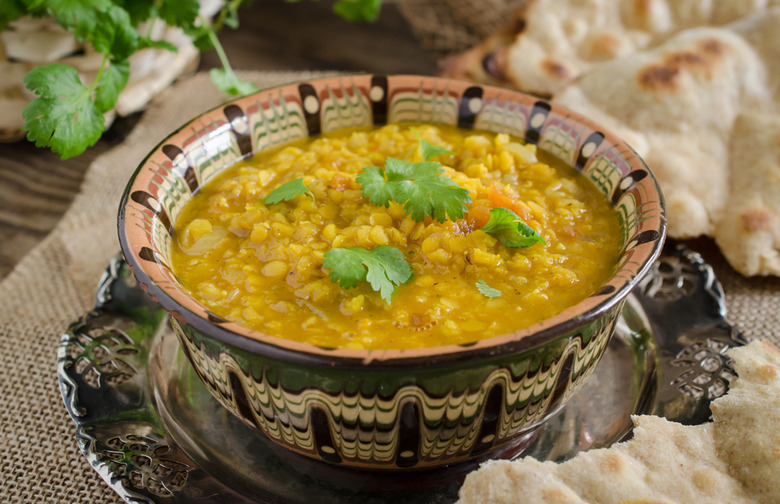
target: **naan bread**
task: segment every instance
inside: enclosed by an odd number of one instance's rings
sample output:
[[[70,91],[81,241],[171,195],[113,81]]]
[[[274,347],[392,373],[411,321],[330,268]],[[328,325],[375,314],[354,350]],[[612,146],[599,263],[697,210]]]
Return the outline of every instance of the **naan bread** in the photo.
[[[704,235],[715,236],[729,263],[744,275],[780,275],[780,156],[780,137],[774,116],[780,108],[780,6],[763,13],[721,28],[700,28],[685,30],[655,47],[620,59],[602,63],[556,94],[553,101],[589,117],[613,131],[636,149],[657,176],[667,201],[670,237],[686,238]]]
[[[486,83],[511,86],[526,92],[547,96],[552,95],[580,75],[603,61],[625,56],[654,45],[674,34],[689,28],[704,26],[721,26],[751,13],[762,12],[772,5],[780,5],[780,0],[735,0],[723,1],[683,0],[634,0],[630,1],[598,0],[527,0],[515,11],[506,27],[470,50],[446,59],[441,72],[446,76]]]
[[[729,194],[725,204],[725,210],[714,232],[715,240],[731,264],[739,271],[746,275],[780,275],[780,115],[757,112],[740,115],[735,123],[729,151]]]
[[[702,26],[720,26],[755,12],[761,12],[771,5],[780,5],[780,0],[738,0],[716,1],[690,0],[526,0],[511,16],[511,20],[505,28],[470,50],[445,60],[442,72],[447,76],[491,84],[508,85],[524,91],[545,96],[553,94],[584,72],[601,62],[630,54],[650,46],[684,29]]]
[[[526,502],[538,504],[653,503],[678,503],[768,504],[780,502],[780,354],[780,350],[770,343],[763,341],[730,350],[728,355],[734,359],[738,375],[727,394],[711,403],[713,422],[696,426],[685,426],[652,416],[635,416],[634,438],[609,448],[585,452],[564,463],[542,462],[527,458],[516,461],[491,461],[482,465],[480,469],[468,475],[460,491],[458,504],[516,504]]]

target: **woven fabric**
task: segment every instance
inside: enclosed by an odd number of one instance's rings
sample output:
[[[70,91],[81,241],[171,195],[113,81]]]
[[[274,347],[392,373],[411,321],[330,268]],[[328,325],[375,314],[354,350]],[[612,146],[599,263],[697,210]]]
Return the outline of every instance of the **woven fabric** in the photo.
[[[54,231],[28,255],[0,285],[0,364],[4,372],[0,387],[0,437],[5,453],[0,462],[0,501],[12,503],[42,502],[53,503],[121,502],[91,467],[80,451],[74,437],[75,425],[67,414],[57,384],[56,364],[58,341],[66,326],[92,307],[97,282],[110,257],[118,251],[115,217],[119,199],[125,183],[140,160],[169,132],[201,111],[217,105],[224,99],[210,84],[206,75],[199,74],[174,86],[158,96],[125,142],[97,159],[89,169],[81,192]],[[713,251],[707,256],[725,288],[730,320],[739,325],[749,338],[766,337],[780,343],[780,278],[744,279],[725,264],[715,248],[711,247]],[[327,75],[323,73],[252,73],[241,74],[262,87]]]

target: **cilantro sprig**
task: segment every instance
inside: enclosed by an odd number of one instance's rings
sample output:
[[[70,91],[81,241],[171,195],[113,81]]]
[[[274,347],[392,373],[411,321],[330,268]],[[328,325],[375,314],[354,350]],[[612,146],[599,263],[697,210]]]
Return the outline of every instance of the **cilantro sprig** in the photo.
[[[382,298],[389,304],[397,286],[407,283],[412,278],[412,271],[402,252],[394,247],[381,244],[370,251],[359,247],[345,248],[334,248],[324,254],[323,268],[330,269],[329,277],[343,288],[348,289],[356,286],[357,282],[368,281],[375,292],[379,292]]]
[[[526,247],[531,246],[537,243],[546,243],[542,236],[529,226],[518,216],[512,211],[502,207],[498,207],[490,209],[490,218],[486,224],[482,227],[482,231],[496,238],[504,245],[510,247]]]
[[[404,205],[404,211],[416,221],[422,221],[427,216],[441,223],[462,218],[467,204],[471,203],[469,191],[461,187],[452,179],[444,175],[441,163],[429,161],[432,157],[450,151],[430,144],[422,139],[414,132],[418,137],[425,161],[415,162],[388,157],[384,169],[374,166],[365,167],[355,180],[361,184],[362,194],[374,205],[388,207],[392,200]]]
[[[38,97],[28,104],[23,113],[27,138],[39,147],[48,147],[64,159],[80,154],[99,139],[106,126],[103,114],[115,106],[121,91],[126,87],[130,76],[129,58],[138,51],[148,47],[176,51],[177,47],[167,41],[151,39],[152,27],[158,21],[183,30],[199,50],[215,49],[223,68],[211,70],[210,75],[215,86],[228,95],[246,94],[259,90],[255,85],[239,78],[232,69],[216,34],[223,26],[238,28],[238,9],[249,0],[225,0],[217,15],[208,19],[199,15],[199,0],[4,0],[0,12],[0,31],[24,15],[51,16],[64,28],[71,32],[77,40],[89,44],[104,57],[93,82],[82,83],[73,67],[60,64],[41,65],[33,69],[25,78],[25,86]],[[336,13],[349,21],[374,21],[378,16],[382,0],[340,0],[332,7]],[[138,33],[137,26],[150,20],[148,34]]]
[[[274,204],[283,201],[288,201],[299,195],[307,194],[313,196],[311,192],[303,181],[303,178],[298,178],[283,184],[270,193],[264,200],[264,204]]]
[[[165,41],[152,40],[149,36],[140,34],[136,28],[143,21],[159,19],[171,26],[178,27],[194,39],[209,40],[208,46],[217,46],[224,68],[233,78],[214,81],[222,91],[231,94],[256,90],[255,86],[242,84],[232,73],[215,34],[227,13],[236,11],[244,0],[225,2],[215,24],[200,17],[198,0],[134,0],[130,2],[115,2],[111,0],[41,0],[34,2],[23,2],[7,17],[0,19],[0,29],[23,14],[52,15],[59,24],[70,31],[78,40],[89,43],[104,58],[93,81],[83,85],[75,68],[57,63],[35,68],[25,77],[25,85],[38,96],[23,111],[28,139],[40,147],[49,147],[64,159],[80,154],[99,139],[105,128],[103,114],[114,107],[130,76],[129,58],[140,49],[155,47],[175,51],[176,47]]]

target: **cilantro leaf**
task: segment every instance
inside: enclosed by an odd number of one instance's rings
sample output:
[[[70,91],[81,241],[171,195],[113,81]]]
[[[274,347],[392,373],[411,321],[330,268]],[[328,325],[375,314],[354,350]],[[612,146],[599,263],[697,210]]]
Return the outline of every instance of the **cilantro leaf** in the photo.
[[[412,276],[412,270],[399,249],[386,245],[380,245],[371,250],[367,250],[359,247],[345,248],[334,248],[324,254],[323,268],[330,269],[329,275],[332,281],[337,282],[343,288],[348,289],[356,286],[358,281],[368,281],[375,292],[380,292],[381,297],[389,304],[396,287],[409,281]]]
[[[94,47],[98,52],[112,56],[117,60],[125,60],[138,49],[140,35],[131,23],[130,15],[123,9],[117,6],[112,5],[103,11],[98,11],[95,15],[97,24],[91,32],[88,37]]]
[[[407,161],[397,161],[390,158],[386,164],[386,173],[391,181],[396,184],[395,200],[404,203],[405,212],[417,221],[422,221],[425,216],[431,216],[440,223],[445,222],[448,218],[453,221],[463,217],[465,205],[471,202],[468,191],[460,187],[450,178],[442,175],[443,171],[440,164],[428,162],[420,163],[411,163]]]
[[[37,147],[48,146],[52,151],[61,155],[63,160],[79,154],[99,139],[105,127],[104,118],[92,101],[89,90],[82,85],[77,72],[74,68],[60,64],[54,63],[49,65],[35,68],[26,75],[24,81],[28,89],[34,91],[39,97],[28,104],[22,114],[25,121],[24,129],[28,132],[27,139],[35,142]]]
[[[490,210],[490,218],[487,223],[481,230],[498,239],[504,245],[510,247],[527,247],[539,243],[546,243],[542,237],[532,228],[523,222],[521,218],[512,211],[502,207],[497,207]]]
[[[269,204],[279,203],[281,201],[288,201],[294,198],[296,195],[307,194],[311,195],[312,193],[304,183],[302,178],[298,178],[285,183],[280,186],[273,191],[265,198],[264,203]]]
[[[431,144],[425,140],[412,128],[410,128],[413,133],[420,143],[420,147],[423,157],[426,161],[430,161],[434,157],[440,154],[447,154],[454,155],[453,152],[443,147]]]
[[[165,0],[159,7],[159,16],[164,22],[170,26],[188,27],[194,25],[199,13],[199,4],[197,0]]]
[[[130,17],[131,23],[133,26],[137,26],[141,23],[153,17],[156,13],[155,0],[114,0],[114,2],[125,10],[126,10]]]
[[[231,95],[243,95],[250,94],[259,90],[255,84],[240,78],[231,70],[225,68],[221,69],[214,68],[210,70],[210,77],[213,83],[224,93]]]
[[[4,9],[0,9],[0,32],[4,30],[9,23],[14,21],[20,17],[26,12],[24,2],[21,0],[6,0]]]
[[[480,279],[475,284],[480,293],[489,298],[494,298],[499,297],[502,295],[501,291],[493,288],[488,285],[484,280]]]
[[[421,221],[428,215],[443,224],[448,218],[453,221],[463,217],[465,205],[472,201],[467,190],[459,187],[456,182],[442,174],[443,170],[440,163],[428,162],[412,162],[389,157],[386,161],[384,173],[376,166],[366,167],[356,179],[361,185],[363,195],[374,205],[388,207],[391,200],[404,204],[405,213],[417,221]]]
[[[392,185],[388,184],[384,177],[384,173],[379,167],[373,166],[369,166],[364,168],[360,174],[356,177],[356,181],[361,184],[362,191],[362,195],[368,198],[370,203],[374,205],[388,207],[390,202],[394,199],[393,196]]]
[[[214,48],[214,43],[211,35],[213,31],[207,27],[200,26],[187,30],[187,34],[191,37],[194,45],[199,51],[204,52]]]
[[[108,67],[103,70],[96,85],[97,85],[94,102],[99,112],[104,113],[113,108],[117,101],[120,93],[127,83],[129,78],[130,70],[130,65],[127,59],[122,61],[111,61]]]
[[[91,39],[90,35],[94,32],[99,23],[98,19],[99,13],[107,10],[113,5],[111,0],[47,0],[46,3],[50,11],[60,25],[72,32],[77,39],[82,40]]]
[[[364,21],[375,21],[379,18],[382,0],[338,0],[333,7],[333,12],[342,18],[349,22]]]

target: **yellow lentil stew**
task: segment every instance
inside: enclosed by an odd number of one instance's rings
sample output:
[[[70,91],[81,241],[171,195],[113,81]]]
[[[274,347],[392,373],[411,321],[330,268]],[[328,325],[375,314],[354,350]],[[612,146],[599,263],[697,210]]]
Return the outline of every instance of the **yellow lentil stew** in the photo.
[[[379,128],[355,128],[300,141],[257,155],[232,167],[194,195],[177,220],[174,235],[173,267],[180,282],[199,302],[218,315],[267,334],[333,348],[400,349],[465,343],[517,330],[550,317],[592,294],[611,274],[617,261],[620,236],[615,211],[595,186],[571,168],[540,162],[543,153],[505,134],[470,131],[447,125],[389,125]],[[389,158],[424,163],[423,143],[450,151],[433,155],[441,173],[467,192],[462,217],[412,219],[401,200],[374,205],[365,195],[360,181],[366,167],[390,166]],[[370,282],[360,281],[351,289],[330,278],[342,259],[325,266],[328,251],[356,247],[370,251],[397,248],[412,274],[398,281],[391,294],[375,291]],[[509,246],[483,230],[497,207],[507,209],[543,238],[529,246]],[[298,188],[283,198],[270,196],[293,186]]]

